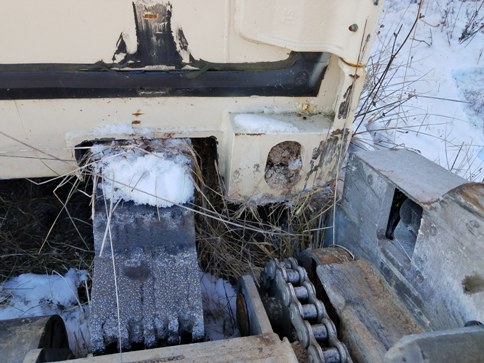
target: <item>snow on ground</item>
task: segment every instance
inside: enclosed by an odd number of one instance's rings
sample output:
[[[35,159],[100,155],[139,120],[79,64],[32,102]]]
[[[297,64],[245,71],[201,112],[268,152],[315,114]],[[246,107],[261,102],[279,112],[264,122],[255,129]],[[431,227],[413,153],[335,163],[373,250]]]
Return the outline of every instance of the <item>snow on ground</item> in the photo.
[[[368,66],[367,91],[383,72],[390,58],[403,43],[406,36],[410,32],[409,38],[398,54],[388,72],[382,87],[373,102],[365,102],[365,96],[360,103],[361,109],[355,120],[357,130],[355,144],[367,148],[405,147],[419,152],[429,159],[465,178],[475,181],[482,181],[484,177],[484,31],[482,27],[484,8],[483,1],[460,1],[440,0],[424,1],[421,10],[421,16],[414,30],[410,31],[418,13],[419,5],[416,1],[387,0],[380,23],[379,34]]]
[[[89,304],[81,304],[78,297],[78,287],[84,287],[88,279],[88,272],[71,269],[64,276],[56,275],[23,274],[10,279],[0,286],[0,320],[4,320],[28,317],[52,315],[56,314],[61,316],[65,323],[71,349],[77,357],[85,356],[88,352],[88,345],[90,338],[88,326],[89,312]],[[235,308],[236,292],[230,283],[222,279],[218,279],[207,273],[200,273],[206,333],[207,340],[217,340],[240,336],[235,323]]]
[[[230,283],[222,279],[219,279],[207,273],[201,273],[202,298],[204,309],[206,334],[209,340],[218,340],[230,337],[236,337],[240,335],[237,328],[235,319],[236,299],[236,292]]]
[[[54,275],[24,274],[10,279],[0,286],[0,320],[59,314],[65,323],[71,350],[77,354],[83,355],[87,353],[87,344],[89,340],[89,334],[87,322],[88,311],[86,306],[81,305],[78,298],[78,287],[87,282],[88,278],[87,272],[71,269],[64,275]]]

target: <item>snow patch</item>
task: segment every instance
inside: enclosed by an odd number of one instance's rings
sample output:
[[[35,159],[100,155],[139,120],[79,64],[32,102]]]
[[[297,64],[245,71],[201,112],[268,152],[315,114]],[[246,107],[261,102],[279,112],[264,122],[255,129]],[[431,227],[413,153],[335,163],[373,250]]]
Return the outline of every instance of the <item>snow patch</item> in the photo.
[[[60,315],[64,320],[71,350],[77,355],[86,354],[89,340],[89,332],[87,323],[89,311],[87,307],[80,304],[77,292],[78,287],[88,279],[87,271],[70,269],[65,275],[41,275],[29,273],[12,278],[0,286],[0,320],[4,320],[29,317],[52,315]]]
[[[88,280],[87,271],[71,269],[64,276],[56,275],[24,274],[10,279],[0,286],[0,320],[50,315],[58,314],[62,317],[65,324],[71,349],[77,357],[87,356],[90,339],[88,324],[89,310],[88,305],[81,305],[78,301],[77,288]],[[206,335],[207,340],[220,340],[240,336],[235,321],[236,292],[229,282],[215,277],[207,273],[200,273]]]
[[[138,45],[137,37],[135,33],[133,37],[131,33],[132,32],[125,31],[123,32],[122,33],[122,37],[124,41],[126,46],[126,50],[128,54],[132,54],[136,53]]]
[[[238,128],[237,132],[254,133],[289,133],[298,132],[298,128],[293,125],[288,121],[284,121],[269,117],[260,115],[250,114],[236,114],[233,120],[235,127]]]
[[[484,68],[469,68],[465,69],[455,69],[452,73],[458,88],[461,93],[463,98],[467,104],[465,111],[472,123],[484,133],[484,124],[483,120],[484,110]]]
[[[102,177],[101,188],[105,197],[115,203],[120,200],[131,201],[137,204],[143,204],[161,207],[169,207],[175,204],[182,204],[193,200],[194,186],[191,176],[190,159],[183,155],[171,155],[160,152],[141,154],[132,150],[126,150],[120,153],[116,153],[113,148],[113,153],[104,154],[97,164],[97,173]],[[94,149],[94,153],[99,155],[99,147]]]
[[[129,124],[123,124],[111,124],[103,125],[99,126],[94,129],[94,136],[100,137],[104,137],[114,135],[135,135],[133,134],[145,135],[153,133],[154,131],[153,129],[147,128],[134,127],[133,125]]]
[[[213,275],[206,273],[201,273],[202,298],[204,309],[205,330],[206,336],[208,340],[220,340],[240,336],[239,332],[236,325],[235,315],[236,303],[236,293],[233,287],[228,281],[214,277]]]

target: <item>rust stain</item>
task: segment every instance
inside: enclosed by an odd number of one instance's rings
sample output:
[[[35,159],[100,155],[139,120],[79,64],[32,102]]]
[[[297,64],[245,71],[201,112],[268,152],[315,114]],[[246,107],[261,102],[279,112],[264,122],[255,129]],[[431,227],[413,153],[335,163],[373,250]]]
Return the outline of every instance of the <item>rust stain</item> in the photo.
[[[457,188],[462,190],[461,191],[462,195],[471,203],[481,210],[484,210],[484,208],[482,204],[483,199],[482,199],[484,192],[483,194],[484,189],[482,184],[480,183],[468,183]]]
[[[140,110],[138,108],[138,110],[132,113],[132,115],[137,117],[143,115],[144,113]]]
[[[359,28],[357,24],[355,23],[356,24],[351,24],[348,28],[349,31],[353,32],[357,32]]]
[[[352,256],[346,251],[340,248],[332,247],[322,249],[315,249],[310,252],[310,256],[315,260],[316,260],[318,265],[323,264],[339,264],[348,262],[353,260]]]
[[[484,199],[484,187],[482,183],[471,182],[469,183],[463,184],[453,189],[446,194],[455,200],[461,201],[461,205],[469,207],[480,216],[484,216],[484,206],[482,202]]]
[[[156,19],[158,18],[158,14],[151,12],[146,12],[143,14],[143,18],[145,19],[149,19],[151,20]]]
[[[246,336],[250,335],[250,325],[249,321],[250,321],[244,297],[242,293],[238,293],[236,298],[236,302],[237,320],[239,325],[239,329],[241,333],[241,336]]]
[[[133,125],[137,125],[141,124],[141,121],[140,120],[134,120],[131,122]]]
[[[331,136],[336,136],[343,135],[343,129],[338,129],[334,130],[331,134]]]
[[[163,137],[166,138],[173,138],[175,136],[175,132],[167,132],[163,134]]]
[[[365,68],[366,66],[366,64],[359,63],[357,64],[350,62],[349,62],[342,58],[340,58],[343,62],[344,63],[350,66],[350,67],[359,68]]]

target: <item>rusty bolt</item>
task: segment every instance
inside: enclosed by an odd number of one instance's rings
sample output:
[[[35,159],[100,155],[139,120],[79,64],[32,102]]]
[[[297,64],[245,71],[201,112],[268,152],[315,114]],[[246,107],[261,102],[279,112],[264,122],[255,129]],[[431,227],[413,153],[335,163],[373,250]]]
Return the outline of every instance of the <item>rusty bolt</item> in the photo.
[[[250,322],[249,313],[246,306],[245,299],[242,293],[238,293],[236,299],[236,315],[238,326],[241,336],[250,336]]]
[[[143,18],[146,19],[152,20],[153,19],[157,19],[158,15],[156,13],[150,12],[146,12],[143,14]]]
[[[356,24],[351,24],[348,29],[353,32],[356,32],[358,29],[358,25]]]

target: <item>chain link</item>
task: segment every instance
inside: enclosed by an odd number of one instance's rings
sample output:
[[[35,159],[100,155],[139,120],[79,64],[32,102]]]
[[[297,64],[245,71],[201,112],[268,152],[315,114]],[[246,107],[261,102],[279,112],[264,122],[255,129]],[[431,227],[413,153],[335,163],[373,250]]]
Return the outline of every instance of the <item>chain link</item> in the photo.
[[[309,279],[305,269],[297,264],[296,259],[290,258],[282,261],[271,260],[266,263],[264,270],[261,274],[261,285],[264,290],[269,291],[271,287],[275,288],[284,306],[288,309],[291,322],[301,346],[307,350],[310,362],[337,363],[350,363],[351,359],[345,345],[338,339],[335,325],[331,320],[322,302],[316,297],[316,290],[313,284]],[[320,343],[324,343],[324,349]]]

